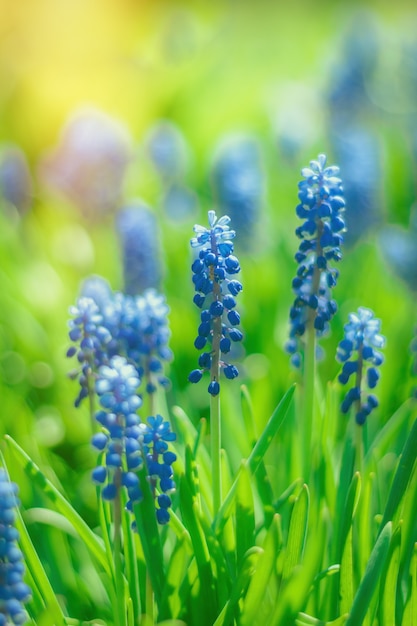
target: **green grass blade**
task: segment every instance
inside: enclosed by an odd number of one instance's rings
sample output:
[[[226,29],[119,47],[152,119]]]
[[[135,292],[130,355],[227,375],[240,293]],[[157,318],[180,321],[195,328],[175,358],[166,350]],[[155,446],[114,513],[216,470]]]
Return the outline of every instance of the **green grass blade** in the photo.
[[[10,436],[6,435],[5,438],[7,445],[32,482],[36,484],[40,489],[53,503],[56,509],[71,523],[86,546],[92,555],[103,568],[107,575],[111,578],[111,568],[107,559],[106,553],[100,540],[63,496],[45,476],[37,466],[30,458]]]
[[[401,542],[401,526],[398,526],[393,534],[391,543],[386,563],[381,576],[380,598],[379,607],[379,624],[395,624],[397,587],[398,583],[398,576],[400,560]]]
[[[265,428],[251,452],[248,458],[248,465],[252,475],[254,475],[268,448],[274,438],[282,425],[286,416],[294,394],[295,388],[294,384],[285,394],[270,418]]]
[[[133,504],[133,510],[138,532],[142,546],[146,565],[152,587],[159,610],[163,616],[162,597],[163,589],[165,582],[165,578],[162,549],[158,526],[156,518],[154,498],[147,477],[147,469],[145,464],[143,464],[138,474],[140,482],[140,486],[143,496],[142,502]]]
[[[350,610],[353,602],[354,594],[354,583],[353,560],[353,547],[352,536],[353,538],[352,526],[350,526],[344,541],[343,549],[340,567],[339,593],[340,603],[340,611],[343,613]]]
[[[309,512],[309,491],[307,485],[303,485],[302,489],[294,504],[291,516],[288,534],[287,544],[285,550],[285,555],[283,567],[283,575],[282,580],[284,584],[289,578],[293,570],[302,560],[306,538]]]
[[[244,555],[239,573],[231,591],[229,599],[216,620],[213,626],[225,626],[232,623],[233,615],[239,601],[248,587],[250,581],[256,570],[258,561],[263,552],[261,548],[254,546]]]
[[[255,543],[255,519],[254,506],[251,483],[248,468],[244,465],[241,469],[241,474],[236,493],[236,549],[237,563],[240,564],[244,556],[247,552]]]
[[[282,425],[294,395],[295,385],[293,385],[286,393],[271,416],[264,430],[245,463],[248,467],[252,476],[256,473],[270,444]],[[239,471],[215,518],[213,524],[217,534],[221,529],[230,515],[234,499],[238,481],[241,477]]]
[[[392,523],[388,522],[382,530],[377,540],[369,558],[364,575],[357,590],[346,626],[361,626],[364,620],[378,582],[384,567],[389,550],[392,533]]]
[[[190,535],[198,570],[199,586],[199,605],[201,612],[202,624],[212,625],[217,614],[217,606],[214,581],[206,538],[201,525],[200,520],[198,499],[196,491],[194,471],[193,467],[194,462],[191,458],[190,450],[187,446],[188,453],[186,456],[186,474],[181,476],[179,484],[180,502],[182,517]]]
[[[274,511],[272,504],[273,498],[273,491],[271,485],[265,466],[263,459],[259,465],[258,469],[255,474],[257,492],[263,505],[265,521],[265,526],[269,527],[273,517]],[[246,386],[242,384],[241,389],[242,411],[246,432],[245,438],[249,445],[248,454],[250,454],[251,449],[256,445],[257,436],[256,423],[252,403],[249,392]],[[242,454],[246,455],[246,451]]]
[[[417,440],[417,421],[416,419],[404,446],[393,481],[388,498],[381,523],[380,529],[385,527],[388,521],[393,520],[397,512],[407,487],[416,460]]]
[[[417,626],[417,542],[414,546],[413,555],[411,559],[410,568],[410,580],[409,578],[410,587],[406,605],[403,613],[401,626]]]
[[[132,515],[125,509],[126,503],[126,497],[124,497],[123,505],[122,518],[124,545],[125,569],[125,574],[127,581],[129,591],[128,608],[128,621],[132,615],[133,623],[138,623],[141,612],[141,607],[138,572],[135,545],[132,527]]]
[[[164,592],[163,603],[169,605],[169,614],[174,617],[178,617],[181,613],[182,607],[183,609],[180,595],[181,585],[183,585],[183,593],[188,596],[191,590],[190,588],[185,589],[185,584],[187,580],[186,573],[191,559],[185,538],[182,539],[178,539],[172,551],[171,551],[167,568],[166,581]]]
[[[304,613],[300,613],[295,622],[295,626],[342,626],[347,622],[348,615],[343,615],[334,620],[330,621],[324,621],[313,617]]]
[[[314,540],[306,543],[305,553],[302,564],[294,569],[285,586],[280,589],[279,601],[275,602],[274,609],[264,622],[265,626],[288,626],[294,623],[295,619],[299,616],[300,612],[305,609],[307,602],[318,567],[322,560],[325,539],[324,534],[319,532],[314,535]]]
[[[51,617],[50,626],[66,626],[67,623],[49,580],[32,542],[22,518],[19,510],[17,508],[16,513],[16,519],[15,524],[20,536],[19,544],[25,557],[25,562],[31,574],[32,579],[36,582],[37,588],[41,595],[46,608],[44,618],[46,621],[48,613]]]
[[[392,442],[397,440],[397,438],[412,414],[413,410],[413,400],[409,399],[402,405],[398,409],[387,422],[378,432],[371,444],[366,454],[365,461],[365,467],[368,467],[373,458],[381,459],[392,447]]]
[[[269,597],[269,602],[265,602],[268,595],[266,591],[274,571],[276,559],[281,546],[281,536],[280,519],[278,515],[274,515],[274,520],[267,532],[263,545],[263,552],[259,557],[256,569],[251,578],[248,590],[245,599],[241,619],[241,626],[251,626],[255,623],[266,623],[267,616],[270,612],[272,607],[270,603],[274,604],[274,598]]]

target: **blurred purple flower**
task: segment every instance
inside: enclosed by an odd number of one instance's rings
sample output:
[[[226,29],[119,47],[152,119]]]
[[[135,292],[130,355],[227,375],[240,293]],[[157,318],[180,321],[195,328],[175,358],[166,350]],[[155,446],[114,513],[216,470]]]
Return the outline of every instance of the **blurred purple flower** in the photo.
[[[21,215],[30,209],[32,200],[32,179],[25,154],[19,147],[12,144],[5,144],[0,149],[0,196],[1,200],[14,207]]]
[[[121,200],[123,180],[130,158],[131,146],[128,131],[120,122],[101,112],[93,110],[86,110],[76,114],[69,121],[63,130],[60,141],[56,147],[46,158],[42,166],[42,173],[48,185],[58,190],[71,201],[79,207],[83,214],[89,217],[114,210]]]

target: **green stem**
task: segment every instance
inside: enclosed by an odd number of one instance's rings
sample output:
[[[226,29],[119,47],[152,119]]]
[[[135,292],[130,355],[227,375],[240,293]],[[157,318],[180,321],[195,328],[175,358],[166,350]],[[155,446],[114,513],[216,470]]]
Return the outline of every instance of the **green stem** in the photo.
[[[359,425],[355,423],[354,425],[355,431],[355,471],[359,472],[362,477],[363,461],[363,426]]]
[[[221,459],[220,455],[221,441],[220,399],[220,395],[215,396],[211,396],[210,401],[211,440],[212,479],[213,493],[213,516],[215,516],[219,510],[222,502],[221,475]]]
[[[120,495],[121,483],[121,469],[116,469],[115,482],[117,489],[117,494],[115,498],[113,510],[114,510],[114,529],[113,548],[115,571],[115,585],[117,608],[115,616],[116,620],[116,626],[126,626],[125,595],[123,569],[121,551],[122,547],[121,534],[121,527],[122,523],[121,512],[121,499]]]
[[[355,437],[354,436],[355,445],[355,470],[362,474],[363,456],[363,426],[356,423],[356,415],[361,409],[362,404],[360,397],[354,404],[355,419],[354,417]],[[363,358],[362,354],[363,348],[362,342],[358,349],[358,368],[356,374],[356,386],[361,390],[363,371]]]
[[[220,455],[221,443],[221,425],[220,402],[220,394],[210,396],[210,417],[211,439],[212,482],[213,494],[213,516],[215,517],[220,508],[222,501],[221,474],[221,459]],[[215,381],[219,382],[220,372],[220,343],[222,335],[222,318],[220,316],[213,318],[212,353],[212,358],[210,372],[211,383]],[[210,273],[210,277],[213,281],[213,300],[222,302],[222,295],[220,283],[215,280],[214,271],[211,266]],[[217,253],[217,245],[213,234],[211,243],[213,252]]]
[[[304,386],[303,409],[303,417],[304,421],[303,428],[303,475],[306,482],[309,478],[311,463],[311,450],[313,425],[314,405],[315,372],[316,366],[316,337],[315,330],[312,324],[307,327],[306,334],[305,360],[304,363]]]

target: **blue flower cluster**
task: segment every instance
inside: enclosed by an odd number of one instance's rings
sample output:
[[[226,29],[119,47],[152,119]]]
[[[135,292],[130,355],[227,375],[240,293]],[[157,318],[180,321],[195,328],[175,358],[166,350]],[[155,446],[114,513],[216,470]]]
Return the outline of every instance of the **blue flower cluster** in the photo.
[[[116,220],[116,230],[119,237],[123,263],[124,289],[125,294],[136,295],[149,288],[158,288],[161,282],[162,272],[159,250],[158,234],[156,218],[149,208],[140,201],[126,206],[117,213]]]
[[[249,136],[236,136],[224,140],[218,149],[212,170],[212,178],[216,202],[222,212],[228,215],[239,232],[239,241],[246,246],[254,239],[253,234],[255,225],[259,220],[259,216],[263,201],[264,189],[264,175],[261,162],[259,147],[255,139]]]
[[[4,469],[0,468],[0,626],[6,626],[10,624],[20,625],[28,622],[28,617],[23,605],[30,599],[31,591],[27,584],[22,581],[25,569],[22,553],[17,544],[20,535],[14,525],[15,521],[15,509],[18,505],[17,496],[18,487],[15,483],[10,482]]]
[[[95,416],[97,421],[104,429],[92,437],[92,445],[100,452],[105,452],[105,466],[97,466],[93,472],[93,478],[97,483],[106,484],[102,491],[102,498],[109,500],[114,499],[121,485],[126,487],[131,501],[141,501],[142,495],[139,486],[139,480],[134,471],[142,465],[140,446],[137,435],[132,428],[139,425],[140,421],[136,411],[143,404],[137,392],[140,382],[136,369],[122,357],[115,356],[110,359],[109,365],[104,365],[99,368],[99,376],[96,382],[96,390],[102,410],[97,411]],[[127,470],[123,469],[125,462]]]
[[[89,293],[92,297],[81,296],[75,307],[70,307],[70,312],[74,317],[70,322],[70,340],[75,343],[67,352],[68,357],[76,355],[82,370],[74,372],[73,376],[78,377],[81,389],[76,401],[76,407],[89,393],[89,377],[97,373],[99,367],[108,363],[110,358],[117,355],[126,357],[136,368],[140,379],[145,381],[147,393],[153,393],[159,385],[166,387],[170,383],[163,373],[163,363],[172,359],[172,353],[168,346],[168,342],[170,334],[167,320],[168,308],[164,296],[152,289],[146,290],[142,295],[134,297],[120,293],[113,294],[110,289],[107,297],[107,282],[94,276],[90,281],[84,282],[83,293]]]
[[[141,428],[143,439],[143,449],[147,462],[148,473],[151,480],[151,486],[155,494],[156,487],[162,492],[155,498],[158,505],[156,512],[157,519],[160,524],[164,524],[168,522],[170,518],[169,511],[171,504],[171,500],[168,494],[175,489],[175,484],[172,478],[173,474],[172,464],[176,459],[176,455],[168,449],[168,442],[175,441],[176,435],[171,431],[169,422],[163,420],[162,415],[158,415],[149,417],[146,424],[141,424]]]
[[[157,505],[156,514],[159,523],[164,524],[170,520],[168,509],[172,504],[167,492],[175,490],[172,465],[177,456],[168,449],[168,443],[176,439],[175,433],[171,432],[169,422],[164,422],[161,416],[149,417],[146,424],[142,422],[136,412],[143,403],[137,392],[140,382],[137,371],[124,357],[115,356],[110,359],[109,365],[102,366],[99,370],[99,377],[96,383],[96,390],[102,409],[96,412],[96,419],[102,429],[91,438],[94,448],[105,455],[105,464],[97,466],[93,471],[93,480],[103,486],[102,497],[107,500],[115,499],[121,486],[126,488],[129,498],[126,507],[132,512],[134,503],[141,501],[143,496],[137,473],[145,462]],[[155,492],[157,486],[163,494],[157,496]]]
[[[359,425],[363,425],[372,410],[378,406],[378,400],[374,394],[369,394],[362,388],[374,389],[379,379],[379,372],[377,368],[383,363],[383,355],[377,350],[384,346],[385,338],[380,334],[381,322],[370,309],[359,307],[358,312],[349,314],[349,321],[344,327],[344,338],[339,344],[336,357],[339,362],[343,363],[342,371],[338,378],[343,385],[347,384],[351,376],[355,374],[355,384],[347,393],[342,403],[341,409],[343,413],[347,413],[354,404],[356,421]]]
[[[336,303],[331,297],[331,292],[337,281],[338,271],[330,266],[341,259],[341,245],[343,241],[342,233],[346,225],[341,215],[345,206],[341,179],[337,176],[340,169],[336,166],[326,166],[326,155],[320,154],[317,160],[310,162],[310,166],[302,169],[304,180],[300,182],[298,196],[300,201],[296,210],[298,217],[304,221],[296,230],[296,235],[302,241],[295,256],[298,266],[297,274],[291,285],[296,296],[290,312],[290,339],[285,347],[292,356],[292,363],[299,368],[301,363],[300,340],[309,325],[314,328],[319,338],[328,332],[330,321],[337,309]]]
[[[68,351],[69,356],[77,355],[82,370],[74,375],[79,377],[81,389],[77,398],[76,406],[90,394],[97,394],[101,408],[94,416],[102,429],[91,438],[94,448],[104,455],[104,463],[93,470],[93,480],[102,486],[102,498],[113,501],[121,487],[125,487],[129,496],[128,507],[131,511],[134,503],[143,499],[137,473],[145,462],[155,496],[157,520],[165,524],[169,519],[170,497],[166,494],[174,488],[172,464],[176,458],[174,453],[168,450],[167,441],[175,441],[175,434],[170,431],[168,422],[163,422],[160,416],[148,418],[148,426],[142,422],[137,412],[143,402],[138,393],[143,379],[146,393],[154,394],[159,384],[166,387],[169,382],[163,371],[163,363],[173,357],[168,347],[169,331],[167,323],[168,308],[164,297],[151,288],[138,297],[117,293],[113,294],[106,282],[98,277],[93,277],[84,283],[83,291],[88,297],[82,296],[70,310],[74,317],[70,322],[70,337],[74,344]],[[158,495],[155,490],[157,486],[162,493]]]
[[[235,232],[229,228],[230,217],[226,216],[217,219],[215,212],[211,210],[208,214],[209,228],[198,225],[194,225],[195,238],[191,239],[191,247],[200,249],[199,254],[192,264],[193,280],[196,293],[193,300],[197,307],[201,309],[200,323],[194,345],[199,350],[203,350],[208,344],[211,349],[203,351],[199,358],[199,368],[192,371],[189,376],[189,381],[196,383],[202,378],[204,371],[210,371],[209,393],[214,396],[220,392],[219,374],[221,369],[228,380],[238,377],[238,368],[224,360],[223,356],[230,352],[233,342],[240,342],[244,336],[237,327],[240,322],[240,316],[236,309],[236,297],[242,289],[242,284],[233,277],[240,271],[239,261],[233,253],[233,244],[231,240],[235,237]]]
[[[68,357],[76,356],[81,368],[76,370],[69,375],[74,378],[78,378],[81,389],[75,401],[75,406],[78,407],[83,400],[90,394],[90,380],[92,375],[107,359],[107,348],[111,340],[111,335],[108,329],[103,325],[103,317],[100,312],[98,305],[91,298],[81,297],[75,306],[71,306],[69,311],[73,318],[69,320],[69,338],[75,344],[70,347],[67,352]]]

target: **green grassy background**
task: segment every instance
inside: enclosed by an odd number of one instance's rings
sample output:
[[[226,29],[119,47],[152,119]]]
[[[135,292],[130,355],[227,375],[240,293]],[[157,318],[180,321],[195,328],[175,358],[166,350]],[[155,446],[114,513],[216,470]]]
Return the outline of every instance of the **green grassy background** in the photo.
[[[231,2],[195,3],[114,1],[61,3],[45,0],[38,2],[3,3],[0,52],[0,142],[16,142],[27,155],[34,181],[32,210],[20,217],[0,210],[0,368],[1,432],[14,437],[92,526],[96,523],[95,493],[88,474],[93,464],[89,443],[90,429],[87,408],[74,409],[75,384],[67,378],[67,308],[75,301],[81,279],[92,273],[105,276],[116,290],[123,286],[120,256],[111,214],[86,220],[76,207],[46,187],[40,174],[43,158],[59,140],[59,133],[72,111],[89,104],[124,122],[131,135],[135,154],[124,181],[125,200],[140,196],[152,206],[158,218],[165,270],[164,289],[170,307],[171,345],[175,357],[169,372],[172,383],[167,407],[181,406],[196,426],[208,413],[208,397],[201,385],[189,386],[186,373],[195,366],[197,354],[193,346],[198,314],[192,303],[189,242],[194,222],[205,223],[206,211],[214,205],[209,170],[214,148],[225,133],[236,131],[253,133],[260,143],[267,186],[263,208],[250,250],[239,250],[244,286],[240,304],[245,337],[240,379],[228,385],[223,398],[224,440],[234,472],[246,447],[239,384],[244,382],[250,392],[258,435],[289,385],[298,379],[283,348],[288,334],[288,312],[292,301],[291,280],[295,272],[297,183],[300,169],[320,152],[326,152],[333,163],[326,98],[333,73],[350,61],[343,54],[344,35],[370,13],[376,21],[379,43],[377,71],[368,89],[372,108],[360,118],[380,136],[383,173],[380,182],[382,224],[408,224],[416,189],[416,163],[409,148],[417,119],[417,100],[409,96],[411,70],[401,63],[401,45],[415,46],[416,15],[411,3],[278,2],[243,3]],[[379,244],[377,228],[344,253],[335,298],[339,305],[330,336],[321,342],[326,354],[319,366],[319,383],[334,405],[332,435],[336,448],[343,440],[347,420],[336,412],[341,391],[335,381],[340,367],[333,358],[349,312],[360,306],[371,307],[382,321],[382,333],[388,338],[379,389],[380,407],[369,419],[368,436],[370,442],[409,396],[412,388],[409,348],[416,321],[415,293],[395,275]],[[186,183],[197,193],[199,207],[190,218],[173,222],[162,212],[158,179],[144,155],[143,142],[149,127],[160,118],[169,118],[182,129],[192,156]],[[29,526],[58,594],[64,595],[73,609],[79,603],[88,618],[91,594],[79,595],[77,588],[89,567],[79,543],[69,538],[58,563],[54,555],[62,549],[60,530],[36,522],[37,508],[45,506],[42,497],[16,468],[13,478],[20,482],[23,507],[34,511]],[[290,422],[268,452],[267,460],[276,497],[300,474],[294,444],[294,424]],[[305,124],[305,135],[291,160],[281,149],[279,129],[293,130]],[[384,463],[386,480],[392,478],[395,456],[402,449],[408,422],[393,441]]]

